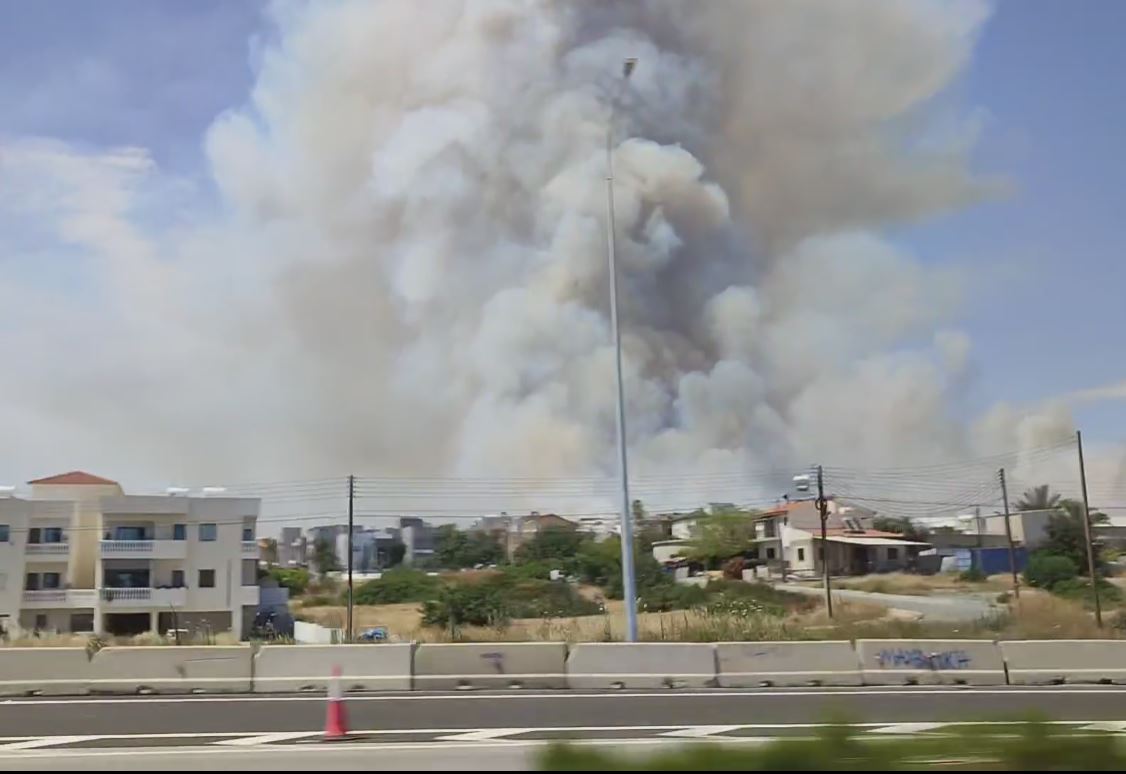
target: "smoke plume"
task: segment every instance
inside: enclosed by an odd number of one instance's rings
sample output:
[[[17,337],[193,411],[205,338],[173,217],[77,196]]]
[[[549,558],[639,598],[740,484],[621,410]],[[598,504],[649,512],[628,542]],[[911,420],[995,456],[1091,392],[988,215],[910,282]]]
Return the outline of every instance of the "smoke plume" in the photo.
[[[919,262],[883,233],[990,197],[998,186],[970,172],[974,117],[947,94],[967,65],[988,11],[983,2],[669,2],[401,1],[277,5],[256,61],[256,83],[246,103],[217,118],[204,140],[220,205],[164,176],[140,150],[89,156],[38,142],[18,147],[14,164],[35,175],[50,164],[75,193],[51,206],[53,223],[70,243],[97,256],[102,295],[93,308],[28,307],[20,321],[44,337],[37,355],[5,333],[0,345],[26,359],[4,394],[8,426],[36,444],[30,459],[44,464],[66,449],[100,470],[116,465],[143,479],[253,480],[338,474],[576,477],[614,472],[614,397],[605,248],[605,144],[612,103],[616,102],[613,144],[629,437],[640,477],[786,467],[843,460],[852,465],[908,465],[1035,444],[1070,427],[1067,415],[1019,427],[1022,415],[1000,412],[973,426],[958,418],[972,355],[969,340],[955,328],[966,277],[951,269]],[[620,63],[637,56],[637,72],[623,88]],[[167,204],[165,217],[151,218],[145,202]]]

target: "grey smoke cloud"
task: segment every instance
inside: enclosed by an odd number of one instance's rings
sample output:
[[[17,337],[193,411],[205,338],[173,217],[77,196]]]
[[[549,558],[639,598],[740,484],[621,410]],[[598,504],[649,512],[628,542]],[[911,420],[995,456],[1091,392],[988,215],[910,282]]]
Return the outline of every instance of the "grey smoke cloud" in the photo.
[[[630,442],[640,476],[803,466],[814,460],[900,466],[1036,443],[1068,423],[1063,417],[1031,425],[1015,414],[993,414],[974,428],[952,418],[972,347],[953,325],[966,276],[918,262],[881,235],[881,230],[975,203],[999,190],[967,167],[974,118],[936,100],[964,69],[989,10],[983,2],[588,2],[436,1],[282,4],[272,12],[277,38],[263,52],[249,102],[217,118],[204,140],[222,211],[199,209],[155,224],[131,207],[94,207],[98,220],[68,234],[113,278],[101,309],[64,312],[39,331],[66,363],[31,356],[17,336],[0,337],[5,353],[23,360],[25,380],[5,386],[6,414],[39,448],[4,459],[54,465],[63,446],[86,462],[153,479],[269,479],[355,472],[407,475],[574,477],[612,473],[614,427],[603,208],[605,129],[622,57],[637,56],[641,63],[619,109],[615,152]],[[114,162],[55,149],[69,163],[97,173],[88,188],[179,205],[188,194],[131,152]],[[93,349],[67,340],[67,324],[105,335]]]

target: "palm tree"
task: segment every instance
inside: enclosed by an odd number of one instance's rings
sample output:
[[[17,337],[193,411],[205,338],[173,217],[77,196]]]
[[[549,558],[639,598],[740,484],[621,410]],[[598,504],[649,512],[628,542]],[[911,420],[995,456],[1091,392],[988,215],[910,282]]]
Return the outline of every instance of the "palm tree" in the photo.
[[[1024,492],[1015,504],[1017,512],[1029,511],[1048,510],[1058,507],[1061,499],[1059,494],[1050,492],[1050,485],[1044,484]]]

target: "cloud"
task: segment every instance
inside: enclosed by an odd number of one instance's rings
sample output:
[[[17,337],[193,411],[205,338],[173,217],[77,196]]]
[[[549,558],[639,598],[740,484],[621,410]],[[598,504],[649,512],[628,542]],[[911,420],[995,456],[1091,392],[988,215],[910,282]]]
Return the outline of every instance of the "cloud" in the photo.
[[[639,476],[790,467],[845,458],[855,465],[916,464],[974,452],[979,436],[952,418],[951,406],[971,345],[954,325],[967,276],[921,264],[881,235],[882,229],[978,202],[996,189],[968,169],[972,143],[956,127],[974,115],[935,115],[935,101],[963,72],[988,11],[984,3],[460,3],[431,4],[362,2],[279,6],[247,104],[216,117],[204,140],[220,203],[160,170],[143,150],[96,150],[21,140],[0,160],[0,217],[22,220],[40,250],[33,263],[18,260],[0,322],[0,354],[21,378],[0,385],[0,418],[32,442],[0,451],[0,467],[28,474],[85,465],[145,480],[267,479],[374,471],[385,475],[600,476],[614,471],[613,364],[608,338],[604,218],[604,134],[622,56],[639,55],[641,64],[617,111],[615,162],[629,438]],[[64,291],[36,280],[45,262],[92,265],[90,285]],[[988,418],[989,437],[1026,442],[1012,413]]]

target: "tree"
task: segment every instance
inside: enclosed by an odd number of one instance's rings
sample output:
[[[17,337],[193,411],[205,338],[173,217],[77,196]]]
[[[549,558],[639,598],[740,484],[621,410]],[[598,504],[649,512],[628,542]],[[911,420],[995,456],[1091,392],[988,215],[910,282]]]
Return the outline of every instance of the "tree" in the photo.
[[[279,586],[289,589],[292,594],[296,596],[304,593],[308,587],[311,579],[308,571],[302,568],[293,568],[291,569],[274,567],[270,570],[268,574],[277,581]]]
[[[926,542],[929,537],[929,531],[925,528],[915,524],[909,519],[905,517],[895,517],[881,516],[873,519],[873,528],[880,531],[890,532],[902,535],[905,539],[920,542]]]
[[[318,572],[322,574],[341,569],[332,542],[324,538],[319,538],[314,542],[313,553],[313,562]]]
[[[710,567],[715,567],[736,556],[741,556],[754,547],[756,537],[755,520],[756,512],[733,509],[726,509],[707,516],[702,516],[698,522],[692,544],[685,553],[687,559],[704,563]]]
[[[1083,503],[1074,500],[1057,498],[1059,510],[1051,515],[1046,526],[1047,539],[1041,549],[1043,553],[1067,557],[1077,566],[1081,575],[1089,575],[1086,547],[1085,527],[1083,521]],[[1096,542],[1093,547],[1097,573],[1102,565],[1101,548]],[[1101,523],[1109,520],[1105,513],[1091,512],[1091,523]]]
[[[453,569],[498,563],[504,558],[504,549],[493,536],[485,532],[466,532],[459,529],[454,525],[444,525],[439,527],[435,545],[434,557],[438,566]]]
[[[1079,567],[1070,557],[1039,551],[1030,556],[1024,572],[1025,579],[1029,586],[1051,590],[1056,584],[1073,579],[1078,575]]]
[[[1060,504],[1061,498],[1059,494],[1050,492],[1050,485],[1044,484],[1025,491],[1015,503],[1015,508],[1017,512],[1055,509]]]
[[[391,546],[389,554],[389,558],[388,567],[395,567],[403,563],[406,552],[406,546],[401,543],[396,543]]]
[[[515,553],[515,559],[519,562],[546,560],[570,560],[574,558],[583,544],[590,540],[589,536],[572,528],[562,527],[549,527],[539,531],[529,540],[520,546]]]

